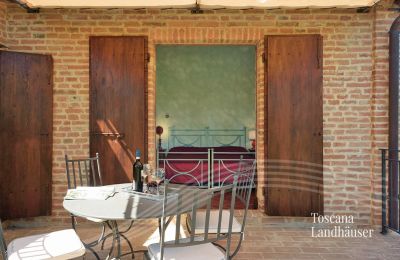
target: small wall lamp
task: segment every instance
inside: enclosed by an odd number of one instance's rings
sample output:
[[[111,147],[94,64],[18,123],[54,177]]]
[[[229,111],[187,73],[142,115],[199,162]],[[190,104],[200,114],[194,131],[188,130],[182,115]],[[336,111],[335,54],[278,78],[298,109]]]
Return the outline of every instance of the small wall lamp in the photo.
[[[248,136],[249,140],[251,140],[252,149],[255,150],[256,146],[256,130],[252,130],[248,132]]]
[[[156,133],[159,137],[158,150],[160,151],[162,148],[162,141],[161,136],[163,132],[163,127],[161,126],[157,126],[156,129]]]

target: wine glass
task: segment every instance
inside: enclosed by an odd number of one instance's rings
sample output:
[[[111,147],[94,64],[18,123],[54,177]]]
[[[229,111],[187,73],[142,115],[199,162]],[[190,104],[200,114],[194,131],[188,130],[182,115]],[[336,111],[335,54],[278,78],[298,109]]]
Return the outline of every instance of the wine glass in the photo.
[[[143,182],[143,191],[144,193],[148,192],[148,178],[151,174],[152,169],[150,164],[143,164],[143,168],[141,174],[141,175]]]
[[[142,177],[146,177],[151,174],[152,170],[152,168],[150,164],[144,164],[143,167],[143,172]]]
[[[153,178],[154,176],[154,179],[157,185],[157,195],[160,195],[159,189],[160,183],[164,180],[165,176],[165,169],[163,168],[158,168],[155,172]]]

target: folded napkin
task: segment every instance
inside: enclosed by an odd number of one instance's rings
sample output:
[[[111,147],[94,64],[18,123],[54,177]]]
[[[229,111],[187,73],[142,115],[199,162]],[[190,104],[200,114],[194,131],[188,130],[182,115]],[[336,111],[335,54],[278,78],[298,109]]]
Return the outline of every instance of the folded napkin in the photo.
[[[84,186],[79,186],[75,189],[78,190],[93,192],[92,191],[98,192],[96,191],[107,192],[115,192],[115,187],[113,186],[96,186],[92,187]]]
[[[75,189],[69,189],[64,199],[69,200],[105,200],[111,196],[115,195],[115,187],[109,186],[104,186],[102,187],[78,187]]]
[[[134,191],[129,187],[125,187],[127,188],[123,188],[124,192],[125,192],[132,195],[147,199],[152,200],[161,201],[164,199],[164,195],[162,194],[159,195],[150,193]],[[167,200],[173,199],[178,197],[178,194],[176,193],[169,193],[167,196]],[[160,191],[162,191],[161,189]]]

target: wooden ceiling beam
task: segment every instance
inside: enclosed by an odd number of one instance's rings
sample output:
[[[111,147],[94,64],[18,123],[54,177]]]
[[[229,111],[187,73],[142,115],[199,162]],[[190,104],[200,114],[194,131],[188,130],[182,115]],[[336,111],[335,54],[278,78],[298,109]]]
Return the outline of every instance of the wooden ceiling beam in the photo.
[[[39,13],[40,11],[40,9],[38,8],[32,8],[28,3],[28,2],[20,0],[9,0],[9,1],[17,4],[21,7],[27,11],[27,13]]]

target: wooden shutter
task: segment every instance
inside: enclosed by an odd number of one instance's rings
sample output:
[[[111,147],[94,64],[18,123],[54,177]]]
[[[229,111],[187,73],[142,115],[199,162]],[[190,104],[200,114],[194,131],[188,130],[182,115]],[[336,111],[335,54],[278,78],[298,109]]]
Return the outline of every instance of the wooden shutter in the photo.
[[[31,217],[51,214],[52,151],[52,77],[53,65],[51,56],[34,54],[0,51],[0,141],[1,145],[0,154],[0,218],[7,219],[25,217]]]
[[[265,108],[267,141],[266,146],[267,187],[265,208],[268,215],[291,216],[309,216],[313,212],[322,213],[323,209],[323,166],[322,122],[323,117],[322,98],[322,38],[318,35],[290,35],[286,36],[269,36],[265,37],[266,63],[265,79],[266,87],[266,95],[265,99],[267,103]]]
[[[128,37],[90,37],[90,151],[92,156],[99,151],[103,182],[108,184],[128,182],[132,180],[132,165],[135,159],[135,149],[139,148],[142,153],[142,162],[146,160],[147,152],[147,96],[146,92],[147,84],[147,37],[126,36]]]

